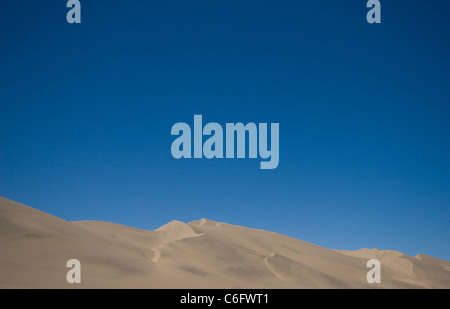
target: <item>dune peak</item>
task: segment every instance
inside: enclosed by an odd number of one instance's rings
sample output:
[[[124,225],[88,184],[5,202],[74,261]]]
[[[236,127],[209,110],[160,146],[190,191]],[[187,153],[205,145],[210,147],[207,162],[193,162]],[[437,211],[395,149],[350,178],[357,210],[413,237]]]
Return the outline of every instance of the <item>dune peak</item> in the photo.
[[[219,226],[219,223],[209,219],[203,218],[202,219],[193,221],[189,223],[190,225],[201,226]]]
[[[199,234],[194,231],[189,225],[181,221],[175,220],[174,220],[170,222],[155,230],[165,232],[164,243],[170,242],[187,238],[196,237],[200,236],[203,234]]]

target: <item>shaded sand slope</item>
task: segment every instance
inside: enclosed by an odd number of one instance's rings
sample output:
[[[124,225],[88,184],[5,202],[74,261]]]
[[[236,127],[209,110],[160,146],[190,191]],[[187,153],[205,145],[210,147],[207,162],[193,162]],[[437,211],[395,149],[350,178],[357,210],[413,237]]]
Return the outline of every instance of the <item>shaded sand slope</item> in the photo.
[[[378,259],[382,264],[382,268],[387,269],[390,273],[391,277],[404,282],[408,282],[414,285],[417,285],[423,288],[450,288],[450,262],[421,254],[414,257],[409,256],[397,251],[391,250],[384,250],[363,248],[355,251],[341,250],[335,250],[349,256],[364,258],[365,260],[374,259]]]
[[[355,251],[332,250],[276,233],[202,219],[187,224],[179,221],[173,221],[154,231],[141,230],[113,223],[90,221],[69,222],[21,204],[0,197],[0,288],[7,288],[450,288],[450,262],[423,255],[411,257],[398,252],[363,249]],[[382,284],[371,285],[366,282],[366,261],[371,258],[378,258],[382,264]],[[73,258],[80,260],[82,269],[82,282],[79,286],[66,283],[66,262]]]

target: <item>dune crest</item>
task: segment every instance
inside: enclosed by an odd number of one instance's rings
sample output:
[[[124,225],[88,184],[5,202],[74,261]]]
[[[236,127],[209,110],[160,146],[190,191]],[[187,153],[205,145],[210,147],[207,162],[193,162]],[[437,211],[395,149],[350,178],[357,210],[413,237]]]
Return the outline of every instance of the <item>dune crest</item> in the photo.
[[[203,234],[199,234],[194,231],[189,225],[183,222],[176,220],[174,220],[157,229],[155,230],[158,231],[166,233],[164,239],[163,243],[173,242],[174,241],[183,239],[188,238],[201,236]]]
[[[220,224],[216,222],[205,218],[201,218],[203,219],[193,221],[187,224],[197,226],[210,226],[215,227],[219,225]]]

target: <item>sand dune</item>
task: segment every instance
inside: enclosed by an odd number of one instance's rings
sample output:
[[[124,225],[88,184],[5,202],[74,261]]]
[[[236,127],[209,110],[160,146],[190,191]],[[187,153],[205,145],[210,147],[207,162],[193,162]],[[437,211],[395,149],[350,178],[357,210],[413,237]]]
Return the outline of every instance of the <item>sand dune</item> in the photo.
[[[408,256],[397,251],[370,249],[362,249],[355,251],[332,250],[276,233],[202,219],[188,223],[173,221],[154,231],[142,230],[112,223],[91,221],[69,222],[21,204],[0,197],[0,288],[450,288],[450,262],[424,255]],[[366,261],[373,258],[380,259],[382,266],[382,284],[369,284],[366,280],[367,270]],[[66,262],[70,259],[78,259],[82,266],[82,284],[68,284],[66,280]]]

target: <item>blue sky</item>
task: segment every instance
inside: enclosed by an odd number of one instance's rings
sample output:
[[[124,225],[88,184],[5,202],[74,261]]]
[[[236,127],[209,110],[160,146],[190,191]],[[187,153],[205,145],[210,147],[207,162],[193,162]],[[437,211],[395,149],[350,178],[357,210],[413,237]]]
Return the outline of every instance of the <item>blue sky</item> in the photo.
[[[355,249],[363,247],[398,250],[411,255],[422,253],[450,260],[450,103],[449,3],[439,1],[382,1],[382,24],[372,25],[365,21],[367,1],[82,1],[82,24],[67,24],[65,1],[9,1],[3,2],[0,11],[0,195],[68,220],[103,220],[146,229],[154,229],[174,219],[187,222],[204,217],[214,220],[274,231],[330,248]],[[175,160],[171,155],[171,126],[179,121],[193,125],[193,114],[202,114],[204,122],[280,123],[280,164],[276,170],[260,170],[258,159]]]

